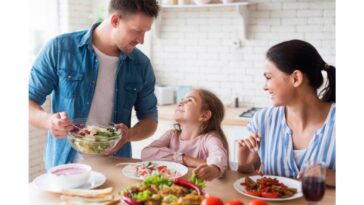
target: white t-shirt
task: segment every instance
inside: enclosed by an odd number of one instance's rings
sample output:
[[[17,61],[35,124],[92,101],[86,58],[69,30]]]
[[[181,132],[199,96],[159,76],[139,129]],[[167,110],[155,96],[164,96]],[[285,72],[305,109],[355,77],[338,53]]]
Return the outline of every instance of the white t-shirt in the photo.
[[[297,163],[299,159],[303,156],[306,150],[307,149],[303,149],[297,150],[299,149],[295,149],[293,150],[294,154],[294,158],[296,163]]]
[[[95,122],[101,125],[106,125],[111,122],[112,118],[113,105],[114,99],[114,92],[116,77],[116,73],[119,61],[119,57],[109,56],[103,53],[99,50],[93,45],[97,58],[99,61],[99,67],[98,74],[95,91],[93,98],[88,118],[88,122]]]

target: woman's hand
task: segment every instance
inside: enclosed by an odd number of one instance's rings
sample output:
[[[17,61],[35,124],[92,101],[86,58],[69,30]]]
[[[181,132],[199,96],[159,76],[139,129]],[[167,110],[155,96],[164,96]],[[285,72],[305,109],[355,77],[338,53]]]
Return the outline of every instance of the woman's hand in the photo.
[[[258,151],[257,150],[258,146],[260,142],[260,137],[255,133],[251,133],[250,136],[245,139],[242,139],[238,141],[239,145],[239,148],[244,149],[248,149],[252,152]]]
[[[220,174],[220,169],[214,165],[212,165],[202,164],[193,170],[193,173],[197,174],[197,175],[200,179],[209,181],[213,179],[218,177]]]
[[[260,137],[255,133],[251,133],[250,136],[244,139],[238,140],[238,162],[239,164],[238,171],[245,173],[249,173],[254,172],[256,167],[259,167],[260,163],[259,155],[258,155],[257,151],[260,141]]]

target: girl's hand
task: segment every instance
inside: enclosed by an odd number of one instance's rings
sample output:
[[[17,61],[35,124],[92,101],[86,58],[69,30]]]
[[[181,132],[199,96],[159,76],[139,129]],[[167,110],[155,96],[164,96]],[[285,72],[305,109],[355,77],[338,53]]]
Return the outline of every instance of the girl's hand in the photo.
[[[220,171],[219,168],[213,165],[202,164],[193,170],[193,174],[194,173],[198,175],[200,179],[209,181],[213,179],[218,177],[220,175]]]
[[[185,154],[184,154],[182,158],[183,164],[189,167],[197,167],[201,165],[206,163],[206,161],[201,159],[192,157]]]

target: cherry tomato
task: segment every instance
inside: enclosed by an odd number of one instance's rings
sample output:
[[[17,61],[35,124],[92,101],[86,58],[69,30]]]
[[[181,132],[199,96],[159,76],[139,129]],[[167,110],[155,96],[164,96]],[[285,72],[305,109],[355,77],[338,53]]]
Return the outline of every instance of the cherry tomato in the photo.
[[[237,199],[233,199],[231,200],[226,204],[229,205],[244,205],[244,203]]]
[[[255,200],[250,201],[248,205],[267,205],[269,204],[264,201],[257,199],[253,199]]]
[[[219,198],[214,196],[208,195],[207,195],[203,201],[202,201],[200,205],[224,205],[223,201]]]
[[[261,192],[261,196],[267,198],[278,198],[279,197],[279,193],[277,192]]]

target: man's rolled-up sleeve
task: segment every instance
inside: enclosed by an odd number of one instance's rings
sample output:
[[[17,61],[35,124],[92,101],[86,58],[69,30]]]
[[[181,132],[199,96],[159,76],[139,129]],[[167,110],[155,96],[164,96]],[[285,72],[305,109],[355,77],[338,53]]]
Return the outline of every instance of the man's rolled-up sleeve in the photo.
[[[51,40],[40,52],[33,65],[30,72],[29,81],[29,87],[28,89],[29,99],[40,105],[41,105],[45,102],[46,98],[54,89],[56,85],[57,80],[56,63],[55,65],[56,60],[55,41]]]
[[[146,118],[150,118],[158,122],[157,101],[157,99],[154,93],[155,85],[155,77],[152,66],[151,65],[149,59],[147,65],[144,75],[144,81],[143,86],[141,90],[138,94],[138,96],[135,105],[136,114],[139,120],[145,119]]]

